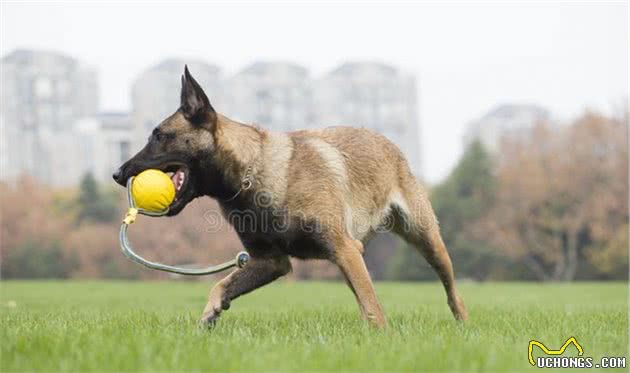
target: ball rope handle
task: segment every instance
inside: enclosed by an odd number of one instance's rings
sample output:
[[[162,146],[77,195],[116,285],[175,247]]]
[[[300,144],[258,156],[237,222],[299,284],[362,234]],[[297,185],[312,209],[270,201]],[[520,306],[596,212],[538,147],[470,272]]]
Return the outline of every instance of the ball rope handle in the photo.
[[[134,177],[130,177],[127,182],[128,201],[130,206],[120,228],[119,237],[121,248],[124,255],[134,262],[142,265],[151,269],[184,275],[192,275],[196,276],[207,275],[217,273],[233,267],[243,268],[249,262],[249,255],[246,251],[239,252],[233,260],[220,264],[203,268],[187,268],[167,265],[150,261],[145,259],[134,251],[128,239],[127,234],[128,227],[135,222],[138,213],[155,217],[162,216],[168,213],[168,208],[158,212],[151,211],[136,207],[134,201],[132,194],[132,184]]]

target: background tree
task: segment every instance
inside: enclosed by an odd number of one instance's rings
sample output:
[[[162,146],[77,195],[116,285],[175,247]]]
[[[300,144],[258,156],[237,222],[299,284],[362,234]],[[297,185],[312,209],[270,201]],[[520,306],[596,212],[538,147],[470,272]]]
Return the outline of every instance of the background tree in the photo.
[[[61,241],[71,225],[67,212],[60,205],[61,195],[39,184],[29,177],[23,177],[16,181],[15,185],[0,184],[0,206],[2,210],[0,222],[0,262],[1,266],[0,275],[4,278],[35,278],[68,277],[71,273],[76,264],[71,253],[66,252],[61,245]]]
[[[492,158],[479,141],[475,141],[468,146],[458,164],[448,178],[434,189],[431,198],[434,209],[439,220],[444,241],[448,248],[459,276],[482,280],[491,275],[494,264],[500,260],[494,251],[489,248],[488,241],[483,238],[475,237],[470,230],[472,223],[485,217],[494,204],[495,184]]]
[[[96,222],[112,222],[120,213],[119,209],[117,205],[116,196],[112,193],[109,194],[101,192],[97,183],[92,173],[88,173],[83,176],[80,186],[78,201],[78,208],[79,210],[77,218],[78,224],[85,221]]]
[[[497,172],[498,185],[497,199],[490,217],[478,224],[479,232],[491,239],[493,245],[526,265],[541,280],[571,280],[575,278],[581,265],[594,264],[604,270],[614,260],[627,268],[627,246],[623,251],[618,248],[626,244],[617,237],[627,236],[628,207],[628,124],[588,113],[567,128],[552,128],[542,125],[534,129],[530,135],[511,140],[503,145],[501,152],[502,156]]]

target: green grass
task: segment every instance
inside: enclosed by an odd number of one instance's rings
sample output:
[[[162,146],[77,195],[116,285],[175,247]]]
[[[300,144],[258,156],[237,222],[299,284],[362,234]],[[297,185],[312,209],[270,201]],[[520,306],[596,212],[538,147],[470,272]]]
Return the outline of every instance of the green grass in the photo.
[[[569,336],[575,336],[582,345],[586,356],[628,356],[628,287],[626,283],[532,284],[510,283],[478,284],[462,283],[460,289],[468,307],[471,320],[463,327],[452,319],[441,287],[436,283],[419,284],[377,283],[376,288],[389,320],[389,328],[383,332],[372,330],[361,321],[352,293],[341,283],[277,283],[236,300],[212,330],[197,329],[196,321],[204,305],[209,284],[201,282],[5,282],[1,283],[1,371],[299,371],[484,371],[537,371],[526,360],[529,339],[537,339],[551,348],[558,348]]]

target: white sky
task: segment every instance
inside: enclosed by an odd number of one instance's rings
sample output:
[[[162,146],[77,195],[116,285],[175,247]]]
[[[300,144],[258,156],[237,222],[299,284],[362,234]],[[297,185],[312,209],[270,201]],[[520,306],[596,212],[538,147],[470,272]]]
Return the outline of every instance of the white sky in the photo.
[[[130,83],[142,70],[166,57],[199,58],[223,67],[226,74],[231,74],[255,60],[289,60],[305,65],[317,76],[347,60],[361,59],[376,60],[396,65],[416,75],[419,80],[424,175],[431,183],[444,179],[462,153],[461,140],[466,124],[482,115],[496,104],[510,102],[539,104],[549,108],[558,119],[571,118],[590,108],[610,113],[620,108],[628,100],[628,6],[626,2],[568,2],[502,3],[496,2],[458,3],[345,3],[320,1],[310,4],[275,3],[263,5],[255,3],[90,3],[2,3],[0,19],[0,56],[18,47],[41,48],[64,52],[98,69],[101,89],[101,110],[128,110],[130,106]]]

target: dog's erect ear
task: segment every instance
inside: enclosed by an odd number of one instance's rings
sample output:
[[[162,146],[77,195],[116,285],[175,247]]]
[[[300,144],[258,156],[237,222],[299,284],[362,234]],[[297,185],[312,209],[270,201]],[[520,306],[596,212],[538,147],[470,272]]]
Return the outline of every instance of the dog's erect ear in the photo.
[[[182,75],[182,83],[180,104],[183,115],[190,121],[196,124],[202,124],[203,122],[216,117],[215,112],[202,88],[192,76],[185,65],[184,75]]]

